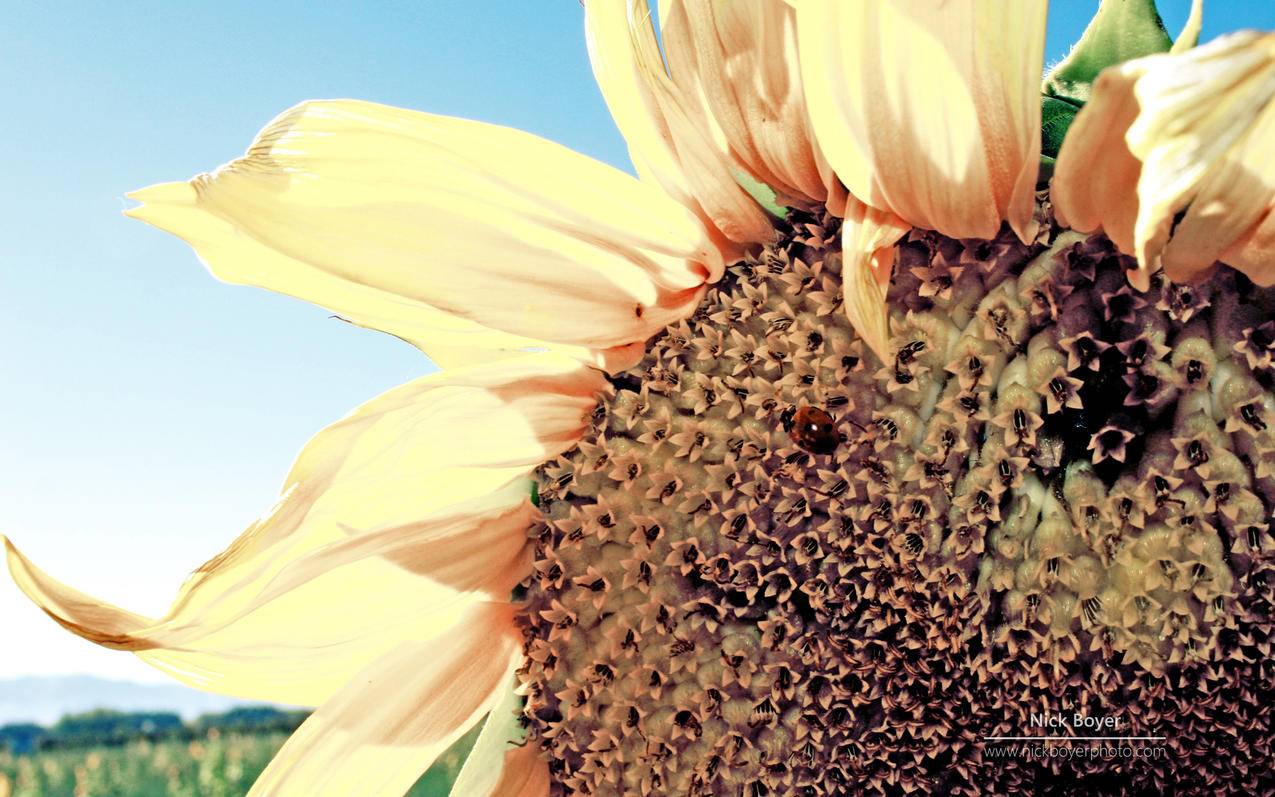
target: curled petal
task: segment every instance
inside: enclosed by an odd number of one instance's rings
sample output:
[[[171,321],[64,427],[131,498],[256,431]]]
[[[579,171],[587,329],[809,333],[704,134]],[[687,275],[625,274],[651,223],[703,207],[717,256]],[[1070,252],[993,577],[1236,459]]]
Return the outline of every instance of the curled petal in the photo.
[[[1130,61],[1102,72],[1095,86],[1092,101],[1078,114],[1059,155],[1051,196],[1061,221],[1085,232],[1100,227],[1122,250],[1138,257],[1139,271],[1130,278],[1145,286],[1149,272],[1162,264],[1170,278],[1185,282],[1203,276],[1218,259],[1237,267],[1263,286],[1275,282],[1275,162],[1268,156],[1275,144],[1275,35],[1246,31],[1223,37],[1183,53],[1156,55]]]
[[[986,2],[979,0],[896,0],[892,2],[844,2],[840,0],[802,0],[796,4],[799,54],[812,123],[822,151],[852,195],[915,226],[933,229],[954,237],[992,238],[1005,219],[1025,241],[1033,232],[1034,193],[1040,153],[1040,111],[1039,80],[1043,58],[1046,5],[1044,1]]]
[[[894,244],[909,231],[910,225],[888,213],[864,205],[852,198],[847,206],[842,231],[842,258],[843,291],[847,316],[856,330],[883,363],[890,362],[888,347],[889,333],[886,294],[894,263]]]
[[[1203,0],[1192,0],[1188,16],[1181,31],[1175,39],[1169,52],[1176,53],[1184,52],[1196,46],[1198,42],[1203,20]]]
[[[502,685],[521,661],[520,640],[513,622],[513,608],[507,604],[477,604],[445,639],[433,642],[406,641],[367,666],[312,714],[282,747],[254,785],[248,797],[398,797],[405,793],[434,760],[500,701]]]
[[[630,154],[639,175],[664,189],[672,197],[695,212],[720,233],[722,249],[729,252],[736,245],[773,240],[775,233],[770,218],[734,178],[727,145],[715,139],[699,102],[668,77],[645,0],[585,0],[586,35],[593,72],[616,124],[628,143]]]
[[[565,356],[538,353],[502,363],[433,375],[391,390],[319,433],[300,453],[275,507],[187,581],[166,616],[156,620],[115,608],[50,578],[9,545],[9,565],[16,582],[32,600],[70,631],[105,646],[127,650],[189,684],[211,691],[304,705],[317,705],[361,668],[405,638],[432,638],[454,626],[459,612],[485,595],[503,598],[527,570],[525,531],[532,516],[525,480],[528,471],[577,442],[605,382],[599,373]]]
[[[526,133],[503,127],[355,101],[304,102],[280,115],[260,133],[244,157],[186,183],[159,184],[129,195],[143,204],[127,213],[189,241],[216,276],[230,282],[256,285],[311,300],[357,323],[399,335],[451,364],[476,352],[556,344],[602,351],[636,344],[694,310],[706,279],[721,271],[720,256],[698,218],[659,191],[613,168]]]
[[[1275,285],[1275,160],[1270,156],[1275,144],[1275,103],[1269,103],[1245,137],[1218,159],[1209,175],[1201,183],[1197,194],[1165,246],[1163,264],[1167,274],[1176,281],[1189,281],[1205,274],[1214,261],[1224,262],[1245,273],[1262,286]]]

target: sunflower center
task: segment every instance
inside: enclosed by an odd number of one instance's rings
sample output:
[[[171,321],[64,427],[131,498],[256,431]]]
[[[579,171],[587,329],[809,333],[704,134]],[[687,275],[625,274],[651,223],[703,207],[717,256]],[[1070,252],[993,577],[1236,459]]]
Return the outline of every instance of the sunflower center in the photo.
[[[973,782],[1021,787],[1051,763],[984,761],[982,735],[1027,732],[1027,710],[1117,714],[1126,733],[1152,735],[1170,722],[1184,756],[1209,751],[1190,778],[1227,765],[1208,738],[1244,720],[1257,704],[1200,712],[1201,695],[1259,684],[1270,627],[1272,546],[1267,507],[1275,497],[1271,329],[1261,323],[1271,297],[1229,269],[1191,289],[1157,283],[1145,294],[1128,287],[1123,272],[1132,265],[1105,241],[1058,229],[1042,208],[1042,239],[1027,247],[1007,233],[991,241],[960,241],[916,230],[897,249],[890,362],[881,364],[854,334],[842,309],[837,221],[827,217],[794,218],[781,242],[733,266],[693,316],[655,339],[641,365],[620,377],[580,446],[542,468],[537,479],[544,521],[533,530],[538,556],[521,618],[526,640],[529,739],[547,755],[559,794],[844,794],[857,788],[948,792]],[[1153,710],[1124,696],[1173,675]]]

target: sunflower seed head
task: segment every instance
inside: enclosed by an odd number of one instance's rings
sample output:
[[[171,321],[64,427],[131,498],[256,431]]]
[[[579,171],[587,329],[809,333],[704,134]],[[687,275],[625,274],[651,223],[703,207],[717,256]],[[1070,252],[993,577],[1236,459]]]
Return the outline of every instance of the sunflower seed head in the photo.
[[[1275,326],[1261,319],[1272,298],[1223,267],[1207,284],[1182,288],[1156,277],[1145,294],[1123,281],[1130,264],[1103,239],[1058,229],[1042,204],[1043,237],[1027,246],[1007,232],[990,241],[958,241],[917,229],[900,242],[891,293],[891,358],[880,364],[852,331],[842,311],[836,219],[794,215],[781,242],[732,266],[695,314],[653,341],[642,364],[619,379],[583,443],[538,473],[543,520],[530,532],[537,556],[521,619],[528,656],[522,672],[529,739],[548,757],[556,794],[839,795],[859,790],[969,794],[1033,789],[1044,764],[984,758],[980,736],[1021,733],[1032,710],[1119,715],[1129,735],[1158,735],[1170,726],[1171,760],[1139,763],[1138,788],[1251,792],[1265,775],[1253,762],[1272,758],[1268,709],[1255,693],[1268,682],[1275,551],[1268,520],[1275,495]],[[1085,778],[1113,764],[1079,757],[1065,764],[1070,778]]]

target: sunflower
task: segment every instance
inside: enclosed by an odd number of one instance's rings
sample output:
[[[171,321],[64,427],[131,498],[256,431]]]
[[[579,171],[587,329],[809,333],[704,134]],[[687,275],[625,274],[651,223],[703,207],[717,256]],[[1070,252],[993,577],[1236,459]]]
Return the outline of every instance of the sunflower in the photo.
[[[1260,793],[1272,789],[1271,611],[1275,485],[1275,166],[1275,35],[1241,31],[1197,47],[1200,7],[1174,43],[1147,2],[1105,3],[1077,47],[1041,81],[1046,5],[1041,1],[661,3],[658,35],[644,0],[587,0],[584,19],[593,71],[633,157],[637,179],[523,132],[350,100],[304,102],[269,123],[243,157],[208,174],[135,192],[133,216],[188,240],[216,277],[294,295],[415,344],[445,370],[388,391],[321,432],[301,451],[276,505],[185,584],[167,616],[156,620],[110,606],[49,578],[9,545],[9,566],[23,591],[69,631],[140,658],[201,689],[318,707],[259,778],[252,795],[399,795],[467,729],[485,721],[453,795],[991,793],[1077,788],[1106,793]],[[1044,714],[1108,718],[1123,736],[1163,738],[1167,756],[996,758],[991,737],[1022,735]]]

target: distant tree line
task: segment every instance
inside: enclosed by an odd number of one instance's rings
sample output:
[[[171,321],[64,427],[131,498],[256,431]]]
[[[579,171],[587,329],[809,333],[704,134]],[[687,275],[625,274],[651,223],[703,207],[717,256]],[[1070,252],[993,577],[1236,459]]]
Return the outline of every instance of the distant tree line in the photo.
[[[236,707],[225,712],[205,714],[190,722],[184,722],[178,714],[167,712],[124,712],[102,709],[65,716],[49,728],[27,722],[0,726],[0,748],[17,755],[27,754],[39,750],[106,745],[120,745],[139,740],[193,739],[207,736],[211,732],[262,733],[281,731],[291,733],[309,714],[304,711],[286,711],[267,706]]]

